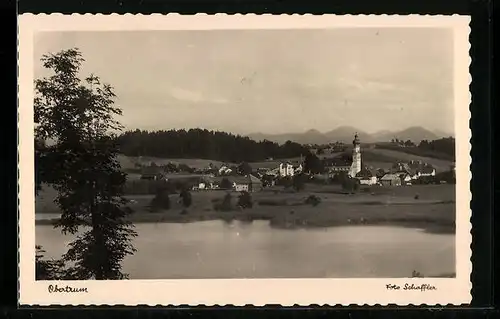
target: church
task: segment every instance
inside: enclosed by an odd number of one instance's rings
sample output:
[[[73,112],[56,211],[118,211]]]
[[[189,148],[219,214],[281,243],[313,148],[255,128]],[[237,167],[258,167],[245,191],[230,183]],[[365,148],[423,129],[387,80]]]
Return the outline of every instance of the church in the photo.
[[[351,166],[349,172],[350,177],[354,178],[361,170],[362,169],[361,164],[361,158],[360,141],[357,133],[356,132],[353,142],[352,161]]]
[[[346,154],[337,157],[325,159],[323,161],[327,169],[330,174],[335,175],[341,172],[346,172],[349,176],[354,178],[362,170],[360,142],[357,132],[354,137],[352,155],[350,156]]]

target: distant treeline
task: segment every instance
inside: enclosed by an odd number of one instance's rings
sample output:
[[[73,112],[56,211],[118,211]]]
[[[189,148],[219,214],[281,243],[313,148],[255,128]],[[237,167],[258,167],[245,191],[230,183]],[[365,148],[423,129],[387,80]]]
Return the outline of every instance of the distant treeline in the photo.
[[[417,145],[411,141],[405,142],[406,147],[402,147],[399,145],[393,143],[389,144],[377,144],[377,148],[382,148],[400,151],[415,155],[435,158],[454,161],[455,159],[455,138],[450,137],[433,140],[429,141],[427,140],[423,140]]]
[[[129,131],[124,133],[118,137],[118,143],[120,148],[120,152],[128,156],[146,156],[168,158],[198,158],[222,161],[239,162],[245,161],[250,162],[259,161],[263,161],[269,158],[280,159],[296,157],[307,154],[309,152],[307,148],[297,143],[289,141],[282,145],[269,141],[263,141],[257,142],[247,137],[221,132],[202,129],[189,129],[191,130],[147,131],[141,130]]]

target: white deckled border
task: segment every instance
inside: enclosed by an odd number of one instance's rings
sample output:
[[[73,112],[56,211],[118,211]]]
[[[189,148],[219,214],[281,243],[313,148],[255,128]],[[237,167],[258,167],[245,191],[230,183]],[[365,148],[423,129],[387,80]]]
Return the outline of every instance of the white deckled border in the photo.
[[[19,109],[19,144],[18,148],[19,178],[19,302],[23,305],[219,305],[253,305],[280,304],[284,306],[301,305],[385,305],[389,304],[406,305],[457,305],[471,303],[471,245],[470,203],[472,196],[470,189],[471,171],[469,113],[471,97],[469,90],[471,78],[469,72],[470,59],[469,54],[470,16],[376,15],[256,15],[201,14],[186,16],[176,14],[126,15],[100,15],[24,14],[19,17]],[[360,279],[281,279],[151,280],[37,282],[34,277],[35,236],[34,185],[33,94],[33,37],[36,32],[65,31],[188,30],[243,29],[303,29],[326,28],[353,28],[358,27],[447,27],[454,30],[454,81],[457,186],[456,195],[457,216],[456,221],[456,278]],[[386,284],[397,284],[402,286],[406,283],[413,284],[430,284],[438,289],[433,291],[386,291]],[[67,285],[77,288],[87,287],[88,293],[48,293],[49,284]]]

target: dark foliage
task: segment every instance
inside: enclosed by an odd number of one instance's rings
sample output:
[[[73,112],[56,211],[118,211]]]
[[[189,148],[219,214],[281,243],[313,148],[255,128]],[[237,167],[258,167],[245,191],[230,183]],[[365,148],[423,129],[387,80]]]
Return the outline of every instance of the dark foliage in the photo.
[[[37,245],[36,247],[35,264],[35,276],[36,280],[57,280],[64,279],[64,262],[61,260],[45,259],[44,254],[45,252],[42,247]]]
[[[345,191],[349,193],[355,193],[359,191],[360,189],[360,182],[359,180],[355,178],[351,178],[347,177],[341,182],[342,188]]]
[[[321,202],[321,198],[315,195],[310,195],[305,201],[306,204],[311,204],[309,205],[315,206],[319,205]]]
[[[240,175],[248,175],[252,173],[252,167],[246,162],[242,162],[237,168],[237,173]]]
[[[122,153],[129,156],[148,156],[168,158],[199,158],[233,162],[242,162],[263,161],[270,157],[278,159],[283,158],[297,157],[308,152],[306,148],[299,144],[289,141],[282,145],[268,141],[263,141],[257,142],[249,138],[222,132],[212,131],[200,129],[184,130],[154,131],[153,132],[137,130],[126,132],[118,137],[118,141]]]
[[[324,172],[325,168],[325,167],[322,161],[315,155],[309,152],[305,157],[304,162],[304,172],[310,173],[313,174],[319,174]]]
[[[241,193],[238,199],[238,206],[242,208],[252,208],[253,204],[253,201],[250,193],[245,191]]]
[[[111,87],[101,83],[98,77],[92,75],[82,80],[78,76],[83,59],[78,49],[70,49],[55,54],[45,55],[42,59],[43,66],[51,71],[53,75],[35,81],[34,119],[36,125],[35,134],[35,141],[52,141],[51,145],[41,142],[35,143],[37,183],[51,185],[58,193],[55,202],[62,212],[61,219],[56,225],[64,233],[76,233],[83,230],[74,242],[69,244],[69,249],[62,257],[63,262],[70,262],[73,266],[67,269],[65,276],[72,279],[122,279],[127,277],[121,271],[121,262],[126,255],[133,254],[135,250],[131,244],[132,237],[136,236],[131,224],[124,219],[131,211],[125,206],[127,202],[123,195],[125,176],[116,157],[118,153],[116,138],[111,132],[120,130],[122,125],[113,118],[121,114],[121,110],[113,106],[115,96]]]
[[[281,177],[276,180],[275,185],[279,186],[283,186],[284,188],[288,188],[293,187],[293,178],[289,176],[284,176],[286,177]]]
[[[222,201],[222,202],[215,203],[214,208],[218,211],[222,211],[227,212],[233,210],[232,203],[232,197],[230,193],[227,193],[224,197]]]
[[[306,183],[308,179],[308,176],[304,174],[298,174],[294,176],[292,181],[293,185],[293,187],[296,191],[300,191],[305,189]]]
[[[223,178],[220,183],[220,188],[223,189],[230,189],[232,188],[232,184],[228,178]]]
[[[180,198],[182,199],[182,203],[185,208],[190,207],[192,203],[192,195],[189,190],[185,189],[180,193]]]
[[[158,189],[156,194],[154,198],[152,199],[151,203],[151,207],[152,211],[166,210],[170,209],[171,205],[169,194],[168,190],[164,189]]]

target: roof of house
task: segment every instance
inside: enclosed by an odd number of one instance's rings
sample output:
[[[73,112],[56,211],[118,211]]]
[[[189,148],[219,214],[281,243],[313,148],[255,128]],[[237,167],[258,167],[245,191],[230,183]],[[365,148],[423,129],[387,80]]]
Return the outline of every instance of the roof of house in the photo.
[[[386,180],[390,180],[399,179],[400,177],[396,174],[388,173],[390,174],[385,174],[381,179],[382,181]]]
[[[228,180],[233,183],[240,184],[250,184],[250,178],[247,176],[228,176]]]
[[[369,178],[376,175],[377,174],[372,174],[374,173],[370,170],[365,168],[366,169],[362,169],[361,171],[356,174],[356,177],[360,177]]]
[[[327,158],[323,159],[323,162],[325,166],[333,167],[350,166],[352,163],[352,161],[347,160],[349,159],[339,157],[336,157],[332,158]]]
[[[427,166],[427,167],[422,168],[421,172],[425,174],[428,173],[432,173],[434,170],[435,169],[431,166]]]
[[[156,175],[162,172],[162,169],[160,167],[148,166],[143,168],[142,167],[141,174],[144,175]]]
[[[253,183],[258,183],[256,184],[262,183],[260,179],[255,176],[251,174],[250,173],[249,178],[250,182]]]

